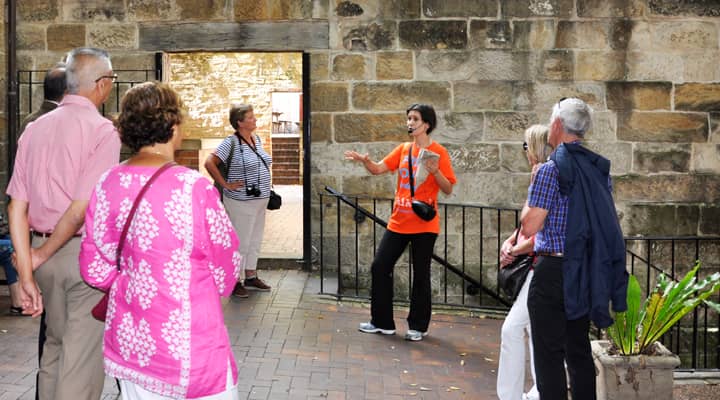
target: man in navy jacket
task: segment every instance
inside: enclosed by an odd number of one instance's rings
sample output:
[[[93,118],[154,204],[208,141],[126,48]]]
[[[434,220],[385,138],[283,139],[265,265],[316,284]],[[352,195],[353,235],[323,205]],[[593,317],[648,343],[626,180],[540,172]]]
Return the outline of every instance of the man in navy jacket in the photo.
[[[627,309],[626,300],[627,277],[623,236],[618,222],[612,195],[609,160],[582,147],[580,143],[591,124],[591,108],[577,97],[560,100],[553,108],[548,143],[556,149],[548,161],[542,165],[528,191],[528,199],[521,215],[523,234],[529,236],[536,234],[534,251],[538,257],[528,296],[537,384],[541,399],[567,399],[567,387],[564,366],[567,362],[573,399],[596,399],[595,371],[588,336],[590,321],[602,329],[613,323],[609,313],[610,301],[615,312]]]

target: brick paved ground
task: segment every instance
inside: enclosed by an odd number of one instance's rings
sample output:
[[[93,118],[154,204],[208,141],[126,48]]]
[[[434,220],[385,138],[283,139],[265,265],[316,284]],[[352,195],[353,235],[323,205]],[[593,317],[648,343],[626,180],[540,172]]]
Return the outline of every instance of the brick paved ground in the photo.
[[[364,334],[357,331],[358,323],[367,320],[369,313],[367,305],[350,302],[338,303],[317,295],[318,281],[299,271],[261,271],[262,277],[274,286],[271,293],[251,293],[250,299],[232,299],[225,306],[226,320],[240,370],[239,389],[241,399],[385,399],[390,400],[471,399],[475,400],[496,399],[494,395],[501,320],[442,314],[434,314],[429,336],[423,342],[411,343],[403,340],[405,310],[398,310],[395,318],[400,332],[392,337]],[[11,317],[0,314],[0,400],[33,399],[37,352],[35,341],[38,321],[23,317]],[[677,393],[704,393],[702,399],[718,398],[717,386],[684,385],[693,391],[676,391],[676,398],[688,399],[696,397],[678,397]],[[117,391],[112,380],[107,379],[103,399],[117,399]],[[0,310],[9,309],[6,288],[0,289]]]

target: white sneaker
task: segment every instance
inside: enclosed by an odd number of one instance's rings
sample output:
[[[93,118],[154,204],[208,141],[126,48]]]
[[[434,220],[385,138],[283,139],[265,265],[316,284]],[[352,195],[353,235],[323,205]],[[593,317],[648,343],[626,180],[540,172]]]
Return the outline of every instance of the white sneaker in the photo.
[[[375,327],[371,322],[364,322],[359,325],[359,331],[366,333],[380,333],[386,335],[393,335],[395,334],[395,330],[383,329]]]
[[[405,336],[405,340],[414,341],[419,341],[423,339],[423,337],[427,336],[428,332],[422,332],[415,330],[410,329],[406,332]]]

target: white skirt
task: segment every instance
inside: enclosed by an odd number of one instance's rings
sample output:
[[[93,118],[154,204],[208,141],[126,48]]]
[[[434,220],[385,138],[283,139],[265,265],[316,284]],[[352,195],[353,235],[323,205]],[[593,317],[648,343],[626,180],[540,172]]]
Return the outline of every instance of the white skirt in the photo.
[[[119,380],[121,389],[121,396],[123,400],[178,400],[174,398],[165,396],[152,392],[148,391],[142,387],[130,381],[124,380]],[[196,398],[193,400],[239,400],[239,395],[237,390],[237,386],[232,384],[232,372],[229,364],[228,363],[226,386],[226,390],[222,392],[212,395]]]

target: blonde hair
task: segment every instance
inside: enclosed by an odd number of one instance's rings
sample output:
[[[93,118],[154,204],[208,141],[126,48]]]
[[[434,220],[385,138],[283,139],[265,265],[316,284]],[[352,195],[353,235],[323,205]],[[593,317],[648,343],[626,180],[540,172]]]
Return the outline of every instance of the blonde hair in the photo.
[[[527,150],[530,156],[535,159],[536,162],[540,163],[545,162],[554,149],[548,143],[549,130],[547,126],[538,124],[528,127],[524,135],[528,148]]]

